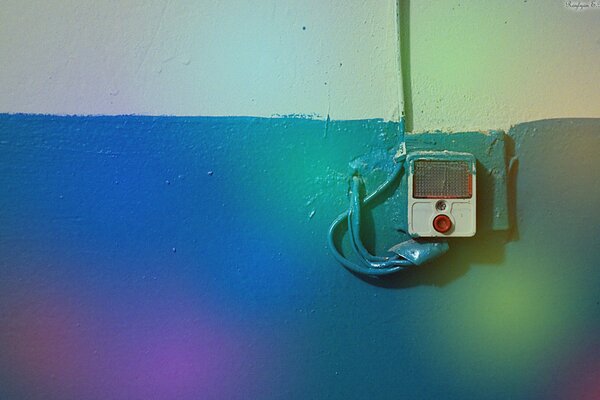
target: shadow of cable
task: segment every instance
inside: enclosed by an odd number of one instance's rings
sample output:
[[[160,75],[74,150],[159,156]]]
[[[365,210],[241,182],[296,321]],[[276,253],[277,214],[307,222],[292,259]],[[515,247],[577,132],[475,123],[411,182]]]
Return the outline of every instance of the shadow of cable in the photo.
[[[450,249],[444,256],[427,264],[407,269],[388,276],[375,277],[353,274],[369,284],[385,288],[398,289],[420,286],[436,286],[441,287],[449,284],[467,273],[472,264],[497,266],[504,262],[505,254],[504,248],[508,238],[508,231],[489,232],[470,238],[456,238],[448,240]]]

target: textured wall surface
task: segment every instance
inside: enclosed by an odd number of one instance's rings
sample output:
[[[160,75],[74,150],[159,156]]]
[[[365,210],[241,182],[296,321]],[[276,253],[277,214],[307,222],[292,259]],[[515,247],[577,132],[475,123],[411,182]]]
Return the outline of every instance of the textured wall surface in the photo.
[[[4,0],[0,8],[0,113],[65,114],[148,114],[156,116],[112,116],[0,115],[0,399],[56,400],[107,399],[450,399],[597,400],[600,396],[600,252],[599,111],[600,9],[575,10],[563,1],[519,0],[484,2],[473,0],[403,1],[403,31],[408,34],[405,76],[409,91],[408,123],[413,131],[466,131],[511,128],[504,142],[479,133],[408,135],[409,148],[428,146],[470,150],[478,156],[478,236],[450,242],[451,251],[436,263],[384,280],[361,280],[334,262],[325,243],[328,225],[347,204],[349,162],[365,165],[367,190],[373,190],[390,172],[398,128],[398,116],[397,47],[394,0],[281,2],[277,1],[79,1],[43,2]],[[401,181],[386,201],[364,212],[366,246],[380,252],[401,240],[405,214]],[[520,157],[511,176],[501,169],[504,152]],[[317,115],[323,118],[257,118],[276,114]],[[492,230],[511,220],[512,232]],[[166,114],[204,117],[159,117]]]
[[[380,118],[397,121],[397,46],[395,20],[395,0],[282,2],[274,0],[251,2],[236,0],[191,2],[187,1],[77,1],[43,2],[4,0],[0,9],[0,88],[0,112],[71,114],[228,115],[316,114],[335,119]],[[513,124],[531,120],[561,117],[598,117],[600,112],[600,9],[575,11],[558,0],[513,0],[493,2],[474,0],[411,1],[402,23],[408,24],[411,88],[410,127],[416,131],[447,130],[507,129]]]
[[[0,116],[0,321],[0,397],[4,399],[213,399],[228,398],[295,399],[318,398],[349,399],[597,399],[600,394],[600,312],[599,227],[600,182],[597,177],[600,119],[548,120],[517,125],[510,133],[519,163],[516,204],[519,240],[506,243],[506,235],[489,233],[451,242],[451,252],[432,265],[382,281],[365,282],[345,270],[332,259],[324,240],[329,223],[346,205],[348,161],[363,154],[384,153],[395,143],[397,124],[375,121],[330,122],[298,119],[4,116]],[[399,207],[394,197],[364,215],[376,229],[367,244],[381,251],[401,239],[391,218]],[[383,178],[389,167],[382,157],[368,184]]]
[[[429,1],[412,1],[410,8],[410,58],[414,123],[415,131],[431,130],[504,129],[521,122],[548,118],[571,117],[600,117],[600,7],[578,11],[560,0],[519,0],[497,1],[461,0],[433,0]],[[574,1],[570,4],[590,4],[590,1]]]
[[[318,114],[324,118],[349,119],[397,116],[398,100],[396,51],[395,0],[325,1],[236,0],[184,1],[79,1],[44,2],[3,0],[0,12],[0,85],[4,92],[0,100],[0,112],[20,112],[66,114],[235,115],[269,116],[276,114]]]

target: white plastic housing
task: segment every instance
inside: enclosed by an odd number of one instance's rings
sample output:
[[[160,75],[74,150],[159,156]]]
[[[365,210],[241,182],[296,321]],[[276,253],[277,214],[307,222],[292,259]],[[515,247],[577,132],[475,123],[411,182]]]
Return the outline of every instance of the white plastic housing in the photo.
[[[475,158],[471,153],[441,152],[419,152],[409,154],[407,158],[408,182],[408,230],[410,235],[414,237],[470,237],[476,233],[476,183]],[[451,222],[451,228],[445,232],[440,232],[440,224],[448,220],[444,216],[448,217]],[[434,226],[435,219],[437,230]]]

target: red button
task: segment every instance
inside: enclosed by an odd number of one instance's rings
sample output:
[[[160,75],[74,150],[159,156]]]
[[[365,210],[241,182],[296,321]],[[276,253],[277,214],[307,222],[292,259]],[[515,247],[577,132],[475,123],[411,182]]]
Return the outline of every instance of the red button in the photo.
[[[440,233],[447,233],[452,227],[452,222],[448,216],[442,214],[435,217],[433,222],[433,226],[436,231]]]

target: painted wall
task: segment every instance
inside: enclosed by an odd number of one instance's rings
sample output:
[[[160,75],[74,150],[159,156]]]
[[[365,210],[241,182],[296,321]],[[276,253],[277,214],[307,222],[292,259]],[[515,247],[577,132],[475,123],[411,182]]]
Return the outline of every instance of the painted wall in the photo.
[[[411,1],[410,16],[410,42],[414,127],[416,131],[430,130],[503,129],[520,122],[549,118],[572,117],[600,117],[600,7],[576,11],[561,0],[457,1],[456,0]]]
[[[396,53],[395,0],[282,2],[273,0],[254,2],[236,0],[195,2],[179,1],[57,1],[43,2],[4,0],[0,12],[0,88],[0,112],[71,114],[229,115],[315,114],[336,119],[380,118],[397,121],[398,98]],[[494,2],[473,0],[411,1],[409,24],[410,35],[411,125],[415,131],[438,130],[505,129],[517,122],[556,117],[597,117],[600,112],[600,9],[576,11],[557,0],[515,0]]]
[[[40,2],[16,0],[3,2],[0,14],[0,49],[5,56],[0,61],[0,84],[5,94],[0,100],[0,112],[17,112],[69,114],[236,115],[269,116],[276,114],[315,114],[340,119],[380,117],[392,118],[397,114],[396,43],[394,2],[390,0],[342,1],[221,0],[217,1],[82,1]]]
[[[600,120],[557,120],[520,124],[510,132],[520,161],[517,185],[518,240],[506,244],[506,235],[479,234],[474,238],[451,241],[451,251],[435,263],[383,281],[365,282],[335,263],[325,243],[328,225],[346,205],[348,159],[394,147],[398,125],[376,121],[312,121],[303,119],[127,117],[0,116],[0,121],[0,314],[0,399],[320,399],[451,399],[596,400],[600,394],[600,281],[598,236],[600,224],[598,163]],[[402,192],[397,190],[385,203],[366,211],[368,244],[380,252],[403,239],[394,222]],[[367,179],[370,188],[380,182],[392,165],[387,156]],[[480,211],[490,205],[479,202]]]
[[[0,112],[107,114],[194,114],[200,117],[0,115],[0,399],[307,399],[600,399],[600,282],[598,232],[600,118],[563,118],[519,123],[510,130],[506,146],[517,155],[514,240],[508,243],[506,232],[479,231],[475,238],[451,241],[451,251],[436,263],[381,281],[363,281],[335,263],[325,243],[330,221],[347,205],[349,161],[369,160],[368,191],[389,173],[400,125],[372,118],[394,119],[397,106],[393,3],[384,1],[308,3],[176,2],[3,2],[0,12],[1,73]],[[584,115],[597,117],[597,10],[571,11],[562,4],[529,0],[482,5],[474,1],[412,2],[409,23],[414,130],[496,128],[537,118]],[[384,202],[364,211],[367,246],[380,252],[401,240],[402,190],[397,190]],[[500,162],[492,135],[410,135],[411,146],[422,138],[458,147],[457,138],[468,137],[474,151],[490,146],[479,159],[482,166]],[[500,218],[488,189],[478,197],[479,227]],[[278,113],[330,115],[334,119],[258,118]],[[484,188],[493,188],[493,167]]]

